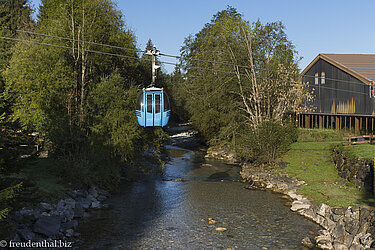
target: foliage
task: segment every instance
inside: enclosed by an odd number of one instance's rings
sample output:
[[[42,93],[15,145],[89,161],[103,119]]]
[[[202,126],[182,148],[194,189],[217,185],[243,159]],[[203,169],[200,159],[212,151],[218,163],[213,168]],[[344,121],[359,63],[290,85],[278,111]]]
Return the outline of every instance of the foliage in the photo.
[[[164,134],[158,130],[147,131],[137,125],[134,112],[136,97],[140,88],[144,83],[143,75],[145,70],[136,51],[136,41],[133,32],[125,27],[121,14],[112,0],[82,1],[42,0],[35,31],[52,36],[27,35],[23,38],[35,42],[56,45],[55,47],[29,43],[17,43],[5,74],[7,87],[12,101],[12,121],[19,121],[23,129],[38,131],[45,140],[48,147],[49,155],[58,160],[60,168],[57,173],[68,180],[80,181],[85,184],[114,185],[120,179],[121,169],[134,159],[138,153],[151,145],[160,144]],[[123,56],[111,56],[107,54],[93,53],[89,51],[119,54]],[[102,47],[94,43],[111,44],[116,47]],[[65,37],[74,39],[57,39],[51,36]],[[135,50],[122,50],[117,47],[124,47]],[[95,43],[83,42],[90,41]]]
[[[160,129],[146,130],[138,126],[134,113],[134,109],[140,88],[131,83],[124,85],[125,79],[121,77],[117,70],[109,76],[102,78],[98,84],[96,89],[92,91],[89,100],[91,107],[91,112],[93,114],[92,136],[96,138],[92,141],[101,141],[104,146],[113,147],[113,157],[120,157],[123,161],[128,161],[135,158],[137,153],[145,150],[145,146],[151,145],[155,145],[154,141],[160,145],[159,139],[165,136],[163,133],[159,134]]]
[[[7,201],[10,199],[14,198],[21,189],[22,187],[22,182],[12,186],[8,187],[4,189],[0,190],[0,221],[2,220],[7,216],[11,209],[12,208],[8,207]]]
[[[249,136],[241,137],[240,141],[237,144],[237,152],[244,157],[253,161],[259,164],[267,164],[271,165],[284,153],[288,151],[291,143],[297,141],[298,135],[298,131],[296,127],[291,123],[283,124],[279,121],[264,121],[258,128],[252,130],[248,132]]]
[[[185,108],[189,112],[190,118],[193,124],[200,133],[207,141],[216,140],[220,137],[230,137],[236,125],[232,122],[238,120],[238,113],[234,111],[238,109],[238,101],[237,88],[234,75],[223,73],[218,71],[232,71],[232,67],[226,65],[214,64],[205,61],[227,61],[230,56],[230,49],[235,49],[241,54],[238,50],[241,35],[239,27],[241,23],[247,24],[235,9],[229,8],[218,13],[214,16],[210,23],[206,24],[202,30],[196,34],[185,39],[185,44],[182,48],[182,69],[186,72],[183,79],[186,79],[186,84],[180,84],[182,93],[176,96],[175,103],[185,103]],[[213,69],[211,71],[203,70],[203,68]],[[177,98],[185,99],[182,101]]]
[[[173,98],[172,102],[177,105],[181,113],[187,111],[194,126],[209,144],[230,144],[243,152],[252,152],[251,158],[259,156],[259,161],[264,162],[275,161],[275,157],[285,150],[292,139],[287,136],[282,136],[280,131],[291,132],[296,130],[288,125],[292,114],[297,110],[306,97],[306,90],[301,86],[296,84],[298,70],[297,63],[299,59],[293,43],[287,38],[284,25],[280,22],[274,22],[262,24],[259,20],[251,24],[247,21],[232,6],[219,12],[196,35],[187,37],[182,48],[181,71],[177,68],[170,81],[177,86],[172,88]],[[268,143],[271,151],[268,156],[260,155],[261,144],[255,143],[254,138],[261,139]],[[247,158],[248,154],[242,154]]]

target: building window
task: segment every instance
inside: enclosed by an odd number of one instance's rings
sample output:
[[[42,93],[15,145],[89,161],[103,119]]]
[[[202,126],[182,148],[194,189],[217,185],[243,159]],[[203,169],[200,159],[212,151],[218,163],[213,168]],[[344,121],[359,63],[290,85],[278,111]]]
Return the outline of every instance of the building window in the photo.
[[[321,75],[321,84],[325,84],[325,72],[322,72]]]
[[[318,85],[319,83],[319,74],[317,73],[315,73],[315,85]]]

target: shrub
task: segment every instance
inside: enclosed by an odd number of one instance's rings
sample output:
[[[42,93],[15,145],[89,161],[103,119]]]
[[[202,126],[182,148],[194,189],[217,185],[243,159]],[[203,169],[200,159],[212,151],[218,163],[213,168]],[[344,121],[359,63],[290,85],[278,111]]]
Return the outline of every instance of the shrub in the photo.
[[[242,156],[259,164],[271,164],[275,162],[281,154],[286,152],[288,150],[291,143],[297,141],[298,137],[298,129],[291,123],[282,124],[280,121],[264,121],[257,129],[251,131],[246,135],[246,138],[242,138],[242,143],[245,147],[240,148],[240,152]]]

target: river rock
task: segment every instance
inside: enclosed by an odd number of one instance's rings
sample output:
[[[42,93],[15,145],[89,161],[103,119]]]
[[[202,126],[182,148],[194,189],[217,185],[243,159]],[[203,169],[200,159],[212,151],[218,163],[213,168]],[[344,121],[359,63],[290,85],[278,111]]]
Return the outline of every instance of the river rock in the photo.
[[[91,187],[88,191],[89,195],[90,195],[95,198],[99,197],[98,196],[98,192],[96,188],[97,187]]]
[[[78,221],[76,220],[72,220],[61,224],[61,229],[66,231],[68,229],[75,229],[78,225]]]
[[[363,236],[359,237],[360,242],[366,249],[370,248],[372,244],[374,241],[374,240],[371,234],[369,233],[365,234]]]
[[[311,205],[297,200],[298,201],[294,201],[292,204],[292,207],[290,208],[292,211],[296,211],[304,209],[309,209]]]
[[[17,229],[16,231],[18,235],[19,235],[22,240],[26,241],[35,239],[35,233],[33,232],[29,229]]]
[[[43,212],[49,212],[54,209],[54,206],[48,203],[41,203],[40,202],[39,207],[42,211]]]
[[[348,250],[349,248],[344,244],[338,242],[334,242],[333,244],[333,248],[336,250]]]
[[[79,198],[75,201],[80,204],[80,207],[81,205],[84,209],[88,209],[91,204],[91,200],[87,198],[80,198],[82,197]]]
[[[73,211],[74,211],[74,218],[82,218],[84,214],[85,210],[81,204],[82,203],[76,203],[75,207]]]
[[[323,217],[324,217],[331,212],[331,210],[329,206],[325,204],[321,204],[317,212],[317,214]]]
[[[108,197],[110,196],[110,193],[103,189],[97,188],[95,189],[97,190],[99,195],[102,195]]]
[[[310,238],[308,237],[306,237],[302,239],[301,244],[301,245],[310,249],[314,248],[315,246],[312,242]]]
[[[348,221],[345,226],[346,231],[350,234],[355,235],[358,233],[360,228],[359,221],[353,220],[349,221]]]
[[[97,200],[101,202],[107,199],[107,196],[100,194],[97,198]]]
[[[70,198],[64,200],[65,204],[65,207],[70,209],[74,209],[76,204],[76,201],[74,199]]]
[[[333,228],[332,233],[332,237],[338,241],[343,242],[344,242],[344,239],[346,235],[346,233],[344,225],[342,222],[340,222]]]
[[[52,216],[41,216],[35,223],[33,227],[33,231],[37,233],[39,233],[49,237],[55,236],[59,234],[59,231],[61,223],[60,218]]]
[[[91,203],[91,207],[94,209],[99,209],[101,207],[101,203],[98,201],[94,201]]]
[[[65,232],[65,236],[68,237],[72,237],[74,234],[74,230],[72,229],[67,229]]]
[[[356,243],[352,243],[350,247],[349,246],[349,250],[364,250],[364,249],[361,245]]]

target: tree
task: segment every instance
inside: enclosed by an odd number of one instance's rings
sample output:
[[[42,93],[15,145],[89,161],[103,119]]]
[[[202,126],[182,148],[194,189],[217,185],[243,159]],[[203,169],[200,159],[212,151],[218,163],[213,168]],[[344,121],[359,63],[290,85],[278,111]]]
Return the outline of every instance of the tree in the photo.
[[[234,8],[228,7],[227,9],[217,13],[213,18],[210,23],[206,24],[202,30],[196,34],[185,39],[185,44],[182,48],[182,61],[183,69],[186,73],[185,78],[188,83],[182,91],[186,91],[186,107],[191,117],[190,118],[194,125],[207,141],[214,141],[224,139],[226,140],[231,137],[236,125],[231,122],[237,119],[238,113],[235,111],[238,109],[239,99],[237,93],[237,84],[235,80],[235,75],[225,73],[233,71],[232,66],[225,64],[211,63],[211,61],[223,62],[227,62],[231,55],[231,51],[237,55],[242,55],[238,49],[242,34],[240,29],[241,25],[249,25]]]
[[[94,182],[105,185],[114,185],[119,178],[123,164],[117,164],[121,159],[123,163],[131,161],[137,151],[152,144],[163,136],[160,131],[146,132],[136,124],[134,110],[138,87],[143,82],[139,78],[143,71],[137,52],[135,37],[132,31],[127,29],[120,13],[111,0],[96,0],[92,1],[78,0],[42,0],[37,25],[37,32],[50,36],[30,35],[24,38],[40,44],[18,43],[6,74],[7,83],[13,94],[15,102],[13,106],[13,118],[19,121],[25,129],[39,130],[49,143],[49,152],[61,162],[60,174],[65,177],[89,183]],[[112,47],[101,46],[100,44],[112,45]],[[107,53],[121,55],[116,57]],[[48,46],[44,44],[57,45]]]
[[[276,120],[282,121],[286,114],[294,113],[301,104],[304,96],[303,88],[297,84],[298,69],[295,57],[294,45],[286,39],[286,35],[284,32],[284,27],[280,22],[267,24],[264,27],[259,21],[254,24],[253,30],[242,28],[244,38],[243,42],[248,58],[248,67],[245,68],[245,74],[241,74],[239,66],[234,66],[237,77],[241,98],[243,102],[243,109],[250,126],[255,129],[264,121]],[[232,60],[236,64],[236,55],[232,52]],[[243,82],[247,85],[245,88]],[[246,79],[242,79],[244,75]]]
[[[11,40],[0,39],[0,174],[2,174],[10,169],[15,167],[15,156],[10,151],[8,147],[7,139],[10,135],[11,130],[15,129],[15,125],[8,120],[11,112],[12,99],[10,93],[10,89],[5,85],[4,72],[9,66],[9,63],[14,51],[15,42]],[[13,0],[15,1],[0,0],[0,37],[18,38],[23,37],[9,29],[17,29],[30,28],[34,25],[31,16],[32,11],[27,0]],[[3,180],[0,186],[0,221],[6,217],[11,209],[11,207],[8,203],[11,199],[15,197],[20,190],[22,183],[8,183]]]
[[[297,65],[298,59],[295,47],[288,39],[285,32],[285,28],[281,22],[275,22],[262,24],[259,20],[251,24],[247,21],[232,6],[214,15],[210,23],[206,24],[202,30],[193,36],[188,37],[182,50],[182,62],[187,84],[182,87],[180,91],[185,93],[187,109],[194,125],[209,143],[229,144],[236,148],[238,152],[243,151],[246,158],[261,158],[268,162],[273,161],[281,151],[274,147],[269,157],[260,157],[259,153],[269,146],[288,145],[294,138],[285,138],[286,144],[280,142],[272,143],[268,140],[272,145],[264,144],[254,145],[264,139],[262,133],[269,134],[277,134],[285,129],[294,130],[291,126],[287,125],[291,114],[296,111],[305,95],[303,88],[296,84],[298,69]]]
[[[16,35],[18,34],[12,30],[16,29],[29,29],[33,26],[33,22],[31,18],[32,11],[27,0],[16,0],[12,1],[2,0],[0,2],[0,37],[18,38],[16,37],[22,38],[22,35]],[[9,94],[8,95],[9,90],[6,90],[4,75],[4,71],[9,67],[9,62],[13,53],[14,49],[15,41],[4,39],[0,39],[0,128],[4,128],[6,133],[9,129],[9,126],[5,127],[8,121],[8,116],[10,112],[10,108],[11,102]]]

